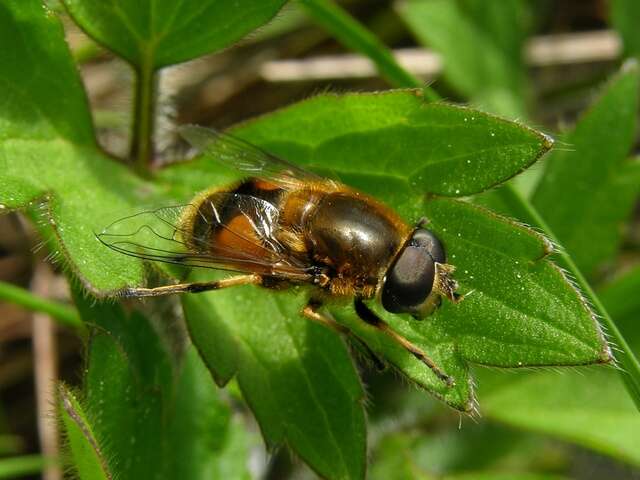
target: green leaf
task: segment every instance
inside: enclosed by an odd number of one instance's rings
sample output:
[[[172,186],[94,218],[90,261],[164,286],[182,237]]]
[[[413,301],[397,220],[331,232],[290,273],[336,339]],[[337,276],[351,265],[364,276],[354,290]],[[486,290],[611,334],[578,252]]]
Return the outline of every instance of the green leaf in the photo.
[[[148,176],[154,153],[153,139],[154,135],[156,91],[158,82],[155,72],[159,68],[191,59],[229,46],[272,18],[287,0],[242,0],[231,3],[224,0],[180,0],[171,2],[156,0],[116,0],[110,3],[99,0],[62,0],[72,17],[90,36],[125,59],[134,67],[136,74],[130,156],[135,162],[137,172],[144,177]]]
[[[640,22],[640,4],[635,0],[612,0],[610,10],[611,21],[614,28],[618,31],[622,38],[624,46],[624,50],[625,56],[636,56],[640,55],[640,34],[637,27]]]
[[[120,164],[110,159],[99,150],[94,139],[90,115],[81,83],[66,46],[62,28],[57,18],[44,9],[39,0],[3,3],[0,7],[0,41],[13,47],[0,50],[0,83],[8,94],[3,97],[0,113],[0,209],[5,211],[26,206],[33,201],[47,201],[40,211],[43,221],[51,225],[59,241],[67,267],[78,276],[86,287],[97,293],[111,291],[127,284],[139,284],[143,278],[142,264],[108,251],[94,237],[93,232],[98,232],[111,221],[148,203],[157,204],[158,191],[150,184],[137,179]]]
[[[480,390],[484,415],[488,418],[498,420],[513,426],[555,436],[600,452],[617,459],[640,466],[640,455],[636,446],[640,443],[640,418],[633,402],[624,392],[623,388],[614,372],[601,369],[590,369],[579,372],[565,372],[561,374],[550,372],[522,374],[517,377],[511,375],[497,386]],[[486,375],[480,375],[481,388]]]
[[[598,369],[587,369],[561,374],[544,372],[521,374],[516,378],[487,371],[479,371],[483,412],[487,417],[521,428],[559,437],[635,465],[640,465],[640,455],[632,446],[640,441],[637,408],[629,397],[625,394],[613,371]],[[640,338],[637,327],[637,314],[633,316],[632,311],[638,312],[637,292],[640,276],[637,269],[613,282],[602,291],[601,297],[608,311],[615,316],[616,322],[625,333],[632,349],[640,351]]]
[[[4,2],[0,7],[0,42],[11,47],[0,50],[0,84],[4,93],[0,106],[0,142],[11,141],[15,143],[37,139],[41,141],[55,141],[61,139],[73,144],[91,146],[95,143],[91,119],[78,75],[65,43],[62,28],[55,15],[45,9],[40,1],[34,0]],[[0,157],[0,167],[7,161]]]
[[[128,317],[118,304],[98,304],[91,306],[88,301],[76,294],[76,302],[83,320],[95,328],[89,346],[86,372],[83,384],[85,400],[84,407],[91,420],[98,443],[101,447],[110,469],[119,478],[160,478],[170,459],[164,458],[163,437],[163,405],[169,402],[172,386],[172,373],[170,360],[157,335],[144,317],[136,313]]]
[[[274,17],[287,0],[241,0],[234,2],[223,0],[181,0],[175,1],[153,0],[117,0],[110,2],[99,0],[62,0],[69,12],[77,23],[93,38],[135,66],[150,65],[157,68],[185,61],[229,46]]]
[[[503,366],[588,363],[594,361],[607,361],[610,357],[593,313],[556,265],[545,257],[551,252],[551,245],[544,237],[521,225],[507,220],[468,204],[443,200],[437,200],[427,204],[426,213],[431,222],[430,226],[450,249],[450,262],[457,265],[459,281],[472,293],[458,306],[447,305],[433,322],[458,333],[458,348],[466,358],[476,363]],[[482,358],[485,351],[493,350],[492,359]]]
[[[555,256],[560,265],[568,270],[584,293],[588,302],[592,304],[609,334],[612,342],[617,346],[615,359],[621,366],[618,372],[636,406],[640,409],[640,364],[623,336],[602,302],[595,293],[590,285],[575,264],[571,256],[564,250],[559,250]],[[537,227],[551,235],[554,240],[553,233],[544,220],[532,205],[514,188],[507,184],[504,188],[497,189],[502,204],[512,216]]]
[[[95,329],[89,345],[88,366],[85,376],[83,405],[109,469],[116,478],[187,478],[191,479],[224,478],[250,478],[246,465],[250,438],[244,431],[243,425],[231,415],[230,409],[220,396],[202,362],[193,349],[189,349],[180,360],[172,358],[165,347],[168,340],[160,337],[148,320],[137,312],[127,315],[120,306],[101,303],[91,305],[76,293],[75,299],[83,319]]]
[[[401,90],[373,94],[327,95],[319,96],[278,111],[258,121],[251,121],[234,129],[234,133],[286,158],[317,166],[322,170],[366,191],[368,184],[383,176],[388,183],[388,192],[409,190],[451,196],[462,196],[480,192],[512,177],[533,163],[552,146],[552,140],[541,133],[518,124],[467,108],[444,104],[426,104],[419,91]]]
[[[419,466],[412,461],[413,458],[418,458],[412,450],[412,439],[407,435],[397,434],[384,436],[380,442],[377,449],[374,462],[372,463],[369,476],[373,480],[393,480],[416,479],[427,479],[432,477],[425,471],[421,471]]]
[[[410,209],[400,208],[407,218],[425,215],[430,221],[429,226],[445,244],[449,256],[448,261],[457,267],[456,279],[461,283],[460,291],[469,295],[458,306],[446,302],[427,320],[420,322],[386,314],[381,309],[377,310],[394,328],[423,349],[456,380],[456,388],[448,389],[427,369],[405,352],[391,345],[385,337],[359,322],[353,314],[347,316],[341,311],[337,316],[363,338],[372,349],[386,358],[413,381],[440,397],[456,408],[468,411],[473,409],[472,381],[466,362],[503,367],[570,365],[609,361],[611,357],[593,313],[557,267],[545,257],[550,251],[550,245],[543,237],[523,227],[465,203],[441,199],[421,205],[418,200]]]
[[[300,312],[306,300],[305,296],[286,293],[275,293],[253,287],[238,287],[196,296],[183,296],[183,303],[191,337],[218,382],[223,385],[235,373],[244,397],[256,416],[267,444],[272,447],[285,442],[316,471],[324,477],[335,479],[359,479],[364,477],[366,446],[365,422],[362,404],[364,395],[356,371],[343,343],[334,333],[301,317]]]
[[[463,95],[479,105],[492,111],[499,112],[513,118],[522,117],[526,109],[525,103],[527,91],[526,74],[522,57],[523,44],[531,28],[531,13],[526,0],[404,0],[399,7],[398,12],[420,42],[440,53],[443,57],[445,78]]]
[[[635,449],[628,447],[638,443],[638,417],[636,408],[623,392],[613,373],[589,370],[562,375],[542,373],[523,375],[516,379],[509,379],[485,372],[480,376],[484,383],[489,383],[486,395],[482,389],[483,405],[487,410],[488,416],[519,427],[558,436],[572,442],[580,444],[636,465],[640,464],[640,457]],[[632,346],[637,352],[640,345],[637,326],[637,315],[631,313],[640,311],[636,293],[640,284],[640,270],[635,270],[614,282],[601,291],[600,297]],[[552,415],[543,415],[546,404],[554,407],[546,412]]]
[[[228,479],[248,480],[252,478],[248,468],[249,450],[258,448],[259,437],[249,433],[242,419],[233,414],[212,381],[211,376],[194,348],[190,348],[183,363],[181,373],[176,385],[174,402],[170,409],[171,417],[164,437],[171,439],[171,445],[166,455],[171,457],[171,466],[166,478],[185,479]]]
[[[579,121],[575,128],[563,137],[563,144],[567,146],[554,151],[547,160],[546,170],[533,196],[533,202],[561,243],[572,256],[581,271],[588,275],[594,274],[597,267],[614,256],[620,244],[620,226],[630,214],[635,200],[640,192],[640,161],[628,162],[627,156],[636,136],[636,120],[638,109],[639,73],[637,62],[629,61],[605,89],[601,97]]]
[[[619,333],[613,322],[581,274],[568,254],[561,252],[559,257],[563,264],[577,279],[580,285],[585,291],[591,301],[595,304],[615,339],[621,344],[622,353],[620,357],[622,364],[628,369],[629,374],[621,374],[632,398],[637,401],[638,395],[636,376],[638,364],[629,349],[624,339]],[[504,32],[521,35],[517,28],[514,32],[512,25],[513,17],[504,16],[500,17],[501,12],[487,9],[487,2],[474,2],[470,0],[463,4],[474,9],[473,17],[487,20],[505,28]],[[518,194],[513,187],[507,184],[505,190],[511,201],[517,203],[518,213],[523,209],[527,220],[537,227],[548,231],[546,224],[532,205]],[[513,42],[508,40],[504,46],[508,50],[513,47],[517,50],[516,55],[520,58],[521,42]],[[509,111],[510,101],[505,102],[497,101],[493,106],[499,111]],[[460,29],[449,29],[449,32],[456,32],[456,36],[448,45],[456,45],[459,40]],[[496,38],[505,37],[502,33],[495,34],[501,31],[501,28],[486,28],[493,31]],[[496,2],[492,5],[499,10],[505,9],[505,2]],[[611,358],[605,345],[602,355],[603,360]],[[460,68],[461,76],[467,75],[464,63]],[[454,7],[453,1],[446,4],[439,3],[445,8]],[[520,7],[527,6],[522,2],[513,5]],[[473,44],[475,55],[476,38],[469,45]],[[386,191],[393,190],[393,183]],[[357,32],[353,29],[352,36],[356,36]],[[425,88],[426,93],[432,92],[429,88]],[[484,16],[485,11],[489,13],[489,17]],[[493,22],[501,17],[503,21]],[[596,322],[594,330],[599,330]],[[490,76],[494,75],[494,71],[490,71]],[[581,295],[576,291],[575,293],[582,299]],[[467,32],[463,27],[462,32]],[[336,23],[340,23],[336,17]],[[507,93],[511,93],[507,87]],[[457,20],[454,15],[453,20]],[[485,62],[484,57],[481,62]],[[492,95],[488,95],[490,100]]]
[[[430,321],[420,323],[381,313],[394,328],[420,346],[457,381],[455,388],[449,389],[418,361],[381,334],[357,319],[349,307],[334,309],[334,313],[375,351],[385,357],[411,379],[459,409],[473,409],[473,398],[466,360],[499,366],[578,364],[609,360],[609,355],[592,313],[560,271],[543,257],[552,251],[550,245],[540,236],[525,228],[468,205],[438,200],[424,205],[419,187],[409,188],[410,169],[432,160],[420,150],[423,135],[435,143],[440,132],[414,131],[411,138],[400,129],[426,124],[432,109],[442,117],[461,113],[475,119],[476,112],[443,105],[425,106],[409,92],[393,92],[388,94],[320,97],[280,111],[234,129],[234,133],[290,160],[305,159],[309,165],[334,174],[350,184],[358,186],[395,207],[412,224],[425,214],[444,240],[465,291],[476,291],[458,306],[445,305]],[[192,318],[201,318],[202,329],[191,327],[192,336],[220,382],[228,380],[237,368],[239,350],[232,346],[234,326],[225,324],[210,331],[210,320],[204,320],[209,307],[201,306]],[[204,162],[193,162],[204,187],[207,177]],[[384,145],[417,145],[409,149],[386,148],[384,158],[379,155]],[[472,155],[474,140],[467,148],[461,131],[458,143]],[[295,138],[285,135],[294,125],[297,133]],[[522,129],[517,125],[504,122],[505,128]],[[472,190],[457,178],[457,187]],[[486,123],[496,121],[493,117],[481,116]],[[506,164],[512,158],[503,151]],[[426,179],[437,181],[436,173]],[[483,136],[491,140],[490,130]]]
[[[464,421],[459,428],[433,429],[418,409],[415,413],[414,422],[409,425],[402,423],[391,433],[384,435],[372,453],[372,462],[370,474],[372,480],[399,480],[420,478],[420,474],[440,478],[451,479],[473,475],[494,475],[499,479],[502,471],[521,472],[546,472],[552,469],[556,471],[567,463],[571,454],[558,446],[558,442],[552,442],[543,436],[521,431],[493,423]],[[541,474],[540,478],[560,478],[555,476],[546,477]]]
[[[60,415],[72,462],[71,467],[77,474],[80,480],[109,480],[113,478],[107,467],[106,463],[86,415],[74,394],[62,384],[59,388]]]

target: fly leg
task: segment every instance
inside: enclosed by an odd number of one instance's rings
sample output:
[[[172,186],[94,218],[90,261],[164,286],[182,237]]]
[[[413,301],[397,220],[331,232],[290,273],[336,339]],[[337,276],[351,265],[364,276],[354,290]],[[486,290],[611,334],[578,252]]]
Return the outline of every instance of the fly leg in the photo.
[[[356,298],[354,302],[356,312],[361,319],[366,323],[378,329],[383,332],[432,370],[436,376],[450,387],[455,385],[454,379],[443,372],[427,354],[404,337],[391,329],[389,325],[375,314],[361,299]]]
[[[383,371],[386,367],[383,361],[371,350],[369,346],[365,343],[350,330],[346,327],[339,323],[328,314],[319,312],[322,305],[320,302],[311,299],[302,311],[302,315],[308,319],[325,326],[340,334],[347,336],[355,341],[372,360],[377,370]]]
[[[116,296],[123,297],[149,297],[167,295],[181,293],[197,293],[226,288],[235,286],[252,284],[256,285],[261,283],[262,279],[259,275],[250,274],[248,275],[240,275],[210,282],[201,282],[177,284],[152,288],[127,288],[119,291]]]

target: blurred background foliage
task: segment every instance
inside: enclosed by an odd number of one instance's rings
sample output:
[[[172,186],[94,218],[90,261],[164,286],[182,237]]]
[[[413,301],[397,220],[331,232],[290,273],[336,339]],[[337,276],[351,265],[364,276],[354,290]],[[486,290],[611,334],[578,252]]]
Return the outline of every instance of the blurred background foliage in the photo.
[[[234,47],[163,71],[159,87],[157,138],[161,158],[174,155],[170,124],[194,123],[222,128],[322,92],[373,91],[427,83],[444,99],[473,105],[555,134],[559,141],[554,153],[515,180],[521,193],[530,197],[598,293],[634,352],[640,353],[640,209],[638,203],[640,169],[637,157],[637,67],[627,60],[640,54],[640,4],[635,0],[353,0],[339,2],[350,15],[326,18],[327,2],[302,0],[288,3],[275,19]],[[89,382],[94,382],[88,405],[99,403],[106,416],[121,415],[120,438],[109,438],[107,455],[118,458],[126,478],[151,478],[153,472],[163,472],[169,478],[313,478],[315,474],[283,449],[267,453],[235,383],[219,392],[193,352],[189,350],[178,384],[177,412],[167,413],[166,397],[175,393],[162,391],[143,419],[135,414],[137,395],[166,385],[159,379],[172,374],[168,365],[157,362],[160,341],[145,318],[128,319],[140,328],[126,343],[131,350],[122,357],[112,339],[118,337],[112,305],[94,309],[78,292],[69,292],[56,264],[44,267],[39,235],[17,214],[0,216],[0,281],[24,287],[47,299],[36,304],[9,285],[1,287],[0,317],[0,478],[35,478],[52,463],[39,454],[49,440],[36,412],[51,386],[36,380],[53,360],[59,364],[58,376],[68,386],[78,386],[84,366],[77,311],[66,306],[74,295],[82,317],[89,316],[108,333],[100,337]],[[640,478],[640,422],[636,409],[614,371],[591,368],[523,372],[476,369],[482,417],[472,420],[449,409],[425,394],[361,363],[368,401],[370,479],[559,479]],[[57,2],[49,3],[63,18],[68,42],[81,70],[102,146],[115,155],[126,156],[131,119],[132,74],[125,62],[104,50],[80,31]],[[144,472],[134,470],[140,463],[127,464],[127,453],[135,448],[136,438],[171,435],[190,439],[173,463],[155,446],[137,451],[148,460]],[[84,425],[72,392],[63,387],[62,424]],[[133,379],[124,367],[115,387],[100,378],[130,357],[141,369]],[[526,222],[493,190],[475,200]],[[127,409],[109,413],[108,406],[118,391],[127,391]],[[102,478],[99,457],[81,466],[87,478]],[[54,349],[41,348],[42,329],[52,332]],[[72,450],[83,447],[70,428],[67,440]],[[363,28],[361,37],[344,35],[345,28]],[[191,407],[205,403],[211,407],[201,412]],[[159,301],[152,309],[174,308]]]

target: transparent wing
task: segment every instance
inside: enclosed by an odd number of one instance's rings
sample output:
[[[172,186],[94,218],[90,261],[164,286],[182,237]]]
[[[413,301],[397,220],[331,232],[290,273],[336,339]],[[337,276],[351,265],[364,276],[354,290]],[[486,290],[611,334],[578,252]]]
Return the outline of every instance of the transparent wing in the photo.
[[[307,275],[313,268],[306,260],[292,256],[276,237],[279,212],[275,206],[260,198],[235,193],[221,192],[211,197],[200,207],[190,204],[165,207],[141,212],[116,220],[95,236],[106,246],[120,253],[143,259],[186,266],[272,275],[293,276]]]
[[[193,125],[186,125],[179,128],[180,134],[193,146],[201,152],[230,167],[253,176],[274,180],[281,185],[288,186],[296,186],[305,181],[321,181],[322,177],[264,151],[258,147],[234,136],[211,129]]]

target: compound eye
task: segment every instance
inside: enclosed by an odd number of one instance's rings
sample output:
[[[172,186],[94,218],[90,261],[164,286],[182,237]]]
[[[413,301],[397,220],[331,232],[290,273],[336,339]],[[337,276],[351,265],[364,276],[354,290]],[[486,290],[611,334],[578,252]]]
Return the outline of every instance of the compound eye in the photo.
[[[381,298],[382,305],[388,311],[393,313],[414,312],[424,303],[432,290],[435,273],[435,265],[433,259],[425,249],[408,244],[398,257],[387,274],[383,288]]]
[[[434,262],[437,262],[442,264],[446,263],[446,256],[444,248],[439,239],[431,232],[425,229],[417,229],[414,233],[408,245],[419,247],[425,249],[430,255]]]

